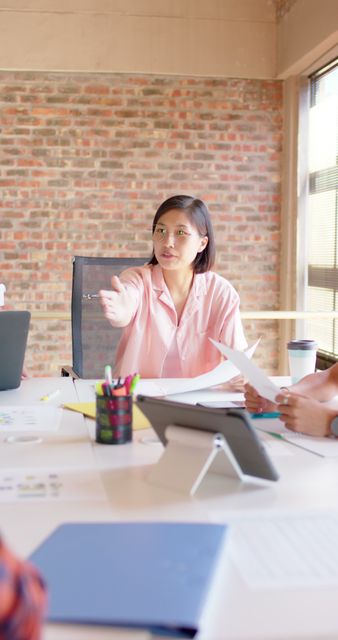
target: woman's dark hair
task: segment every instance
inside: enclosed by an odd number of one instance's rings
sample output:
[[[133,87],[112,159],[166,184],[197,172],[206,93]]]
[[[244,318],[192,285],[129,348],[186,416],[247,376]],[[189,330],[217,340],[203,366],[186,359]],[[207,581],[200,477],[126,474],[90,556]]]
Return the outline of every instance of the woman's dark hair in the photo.
[[[169,198],[160,205],[154,217],[152,225],[152,232],[154,235],[155,227],[159,220],[167,211],[174,210],[182,210],[186,212],[192,224],[196,227],[198,232],[201,237],[208,236],[208,242],[203,251],[197,254],[193,264],[193,269],[194,273],[202,273],[211,269],[215,260],[215,243],[212,225],[209,212],[207,207],[202,200],[185,195],[177,195]],[[153,251],[153,254],[148,264],[156,265],[158,262]]]

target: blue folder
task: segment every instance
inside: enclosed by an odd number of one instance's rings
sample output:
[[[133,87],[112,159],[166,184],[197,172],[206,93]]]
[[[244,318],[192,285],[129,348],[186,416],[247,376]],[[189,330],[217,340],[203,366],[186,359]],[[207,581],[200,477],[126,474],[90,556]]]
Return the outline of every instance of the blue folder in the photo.
[[[49,590],[49,605],[48,620],[54,622],[143,628],[165,636],[194,637],[198,629],[198,625],[214,569],[226,537],[226,525],[191,523],[163,523],[130,522],[126,523],[71,523],[60,526],[45,540],[31,556],[30,560],[39,568],[47,582]]]

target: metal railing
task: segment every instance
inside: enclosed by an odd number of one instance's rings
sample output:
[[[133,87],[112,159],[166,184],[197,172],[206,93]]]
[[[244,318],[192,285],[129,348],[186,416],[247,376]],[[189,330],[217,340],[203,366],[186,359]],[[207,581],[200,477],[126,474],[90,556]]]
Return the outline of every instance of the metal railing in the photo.
[[[262,310],[263,311],[241,311],[241,318],[244,320],[290,320],[305,319],[334,318],[338,318],[338,312],[311,312],[287,310],[266,311]],[[32,311],[31,316],[33,320],[49,319],[53,320],[57,320],[57,319],[69,321],[71,320],[71,316],[70,312],[60,312],[52,311],[54,312],[42,311]]]

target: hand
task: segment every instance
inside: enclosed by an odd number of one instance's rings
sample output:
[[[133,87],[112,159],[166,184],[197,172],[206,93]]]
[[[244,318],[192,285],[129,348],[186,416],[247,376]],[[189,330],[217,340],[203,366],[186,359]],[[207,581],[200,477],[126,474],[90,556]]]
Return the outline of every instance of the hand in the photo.
[[[265,412],[276,412],[277,410],[276,404],[260,396],[256,390],[250,385],[246,384],[244,389],[245,401],[246,409],[251,413],[257,413],[257,414]]]
[[[23,368],[21,376],[21,379],[28,379],[30,377],[28,372],[27,369]]]
[[[102,305],[105,317],[107,318],[114,327],[123,327],[129,324],[133,314],[133,304],[130,295],[125,287],[120,280],[118,276],[113,276],[111,280],[112,287],[112,291],[100,290],[99,292],[101,305]]]
[[[278,410],[280,413],[280,419],[290,430],[313,436],[322,437],[330,435],[330,424],[333,418],[338,413],[333,409],[325,406],[325,404],[306,396],[288,392],[283,394],[279,394],[276,399],[278,402]]]
[[[223,391],[224,390],[231,392],[244,392],[245,378],[241,375],[239,375],[234,377],[227,382],[220,385],[218,386],[221,387]]]

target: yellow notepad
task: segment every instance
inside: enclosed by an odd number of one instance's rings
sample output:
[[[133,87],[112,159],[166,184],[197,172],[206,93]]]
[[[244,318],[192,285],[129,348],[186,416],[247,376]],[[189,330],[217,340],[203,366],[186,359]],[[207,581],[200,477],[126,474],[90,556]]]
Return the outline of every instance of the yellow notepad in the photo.
[[[96,411],[95,402],[80,402],[76,403],[68,403],[63,405],[64,408],[79,412],[88,417],[95,419],[96,415]],[[139,408],[134,402],[133,404],[133,429],[136,430],[146,429],[151,427],[150,423]]]

